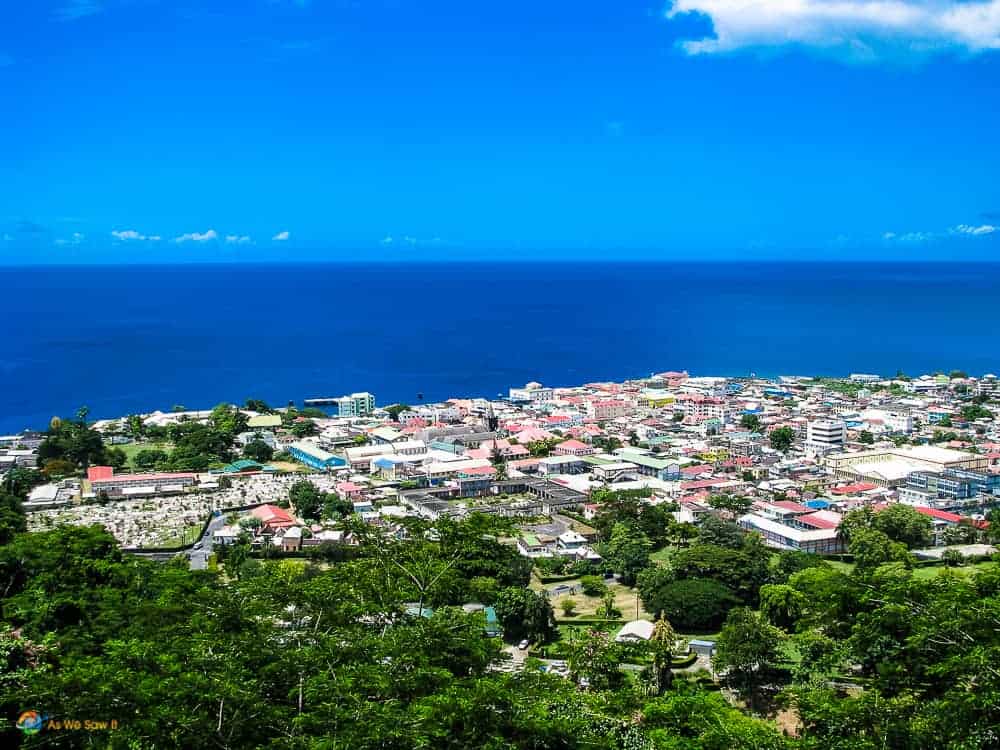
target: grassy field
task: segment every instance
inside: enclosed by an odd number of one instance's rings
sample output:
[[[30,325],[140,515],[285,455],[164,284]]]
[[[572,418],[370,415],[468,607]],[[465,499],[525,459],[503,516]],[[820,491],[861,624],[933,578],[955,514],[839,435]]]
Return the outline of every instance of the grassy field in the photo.
[[[311,473],[315,470],[313,470],[303,464],[292,462],[273,461],[268,463],[280,471],[291,473],[299,473],[306,474]]]
[[[997,563],[990,561],[986,561],[950,568],[944,565],[915,567],[913,571],[914,578],[924,580],[932,578],[945,570],[950,570],[955,571],[961,574],[969,575],[979,571],[995,569],[997,567]],[[854,564],[838,561],[827,561],[831,566],[845,574],[850,574],[854,568]]]
[[[163,537],[159,541],[159,546],[168,547],[182,546],[192,544],[198,540],[202,528],[199,524],[198,526],[188,526],[179,533]]]
[[[622,618],[626,620],[637,619],[637,601],[638,603],[638,619],[652,619],[642,606],[635,588],[620,586],[608,586],[610,592],[615,593],[615,607],[621,611]],[[565,618],[572,619],[582,617],[594,617],[603,604],[603,598],[587,596],[581,593],[577,593],[565,596],[552,598],[551,602],[558,618],[565,617],[561,605],[563,599],[572,599],[576,604],[572,614]],[[579,583],[579,579],[573,579],[557,584],[551,584],[543,585],[533,578],[530,587],[535,590],[550,589],[557,585],[575,586]]]
[[[125,453],[128,459],[128,468],[131,470],[139,470],[134,465],[134,458],[136,454],[143,450],[161,450],[165,452],[169,455],[173,448],[172,443],[130,443],[117,446]]]

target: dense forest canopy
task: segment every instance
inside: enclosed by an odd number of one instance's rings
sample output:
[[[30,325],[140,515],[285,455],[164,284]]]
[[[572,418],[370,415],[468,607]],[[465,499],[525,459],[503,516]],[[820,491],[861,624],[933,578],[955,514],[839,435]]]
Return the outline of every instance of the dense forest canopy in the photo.
[[[234,555],[219,570],[191,571],[183,558],[162,564],[125,554],[100,527],[61,527],[40,533],[26,533],[20,503],[29,480],[10,484],[0,497],[3,534],[0,549],[0,697],[4,746],[150,748],[411,748],[766,749],[991,748],[1000,743],[1000,573],[957,570],[920,578],[903,562],[874,558],[848,572],[795,552],[775,556],[750,538],[728,548],[699,538],[674,552],[666,565],[638,569],[638,588],[660,620],[643,668],[622,669],[623,648],[596,631],[572,642],[568,678],[540,672],[531,658],[522,671],[506,669],[503,640],[487,636],[483,612],[465,612],[460,605],[478,601],[494,605],[508,641],[523,636],[542,642],[555,636],[554,613],[548,599],[527,589],[531,565],[501,538],[509,531],[504,521],[475,515],[464,521],[407,522],[402,533],[390,536],[359,524],[352,529],[360,545],[333,562]],[[669,618],[721,626],[714,666],[724,692],[708,676],[670,670],[676,644]],[[27,736],[13,726],[21,712],[31,709],[51,717],[117,721],[114,731],[47,731]],[[616,518],[604,523],[607,539],[628,566],[637,552]],[[855,535],[885,534],[859,523]],[[778,723],[779,712],[795,720]]]

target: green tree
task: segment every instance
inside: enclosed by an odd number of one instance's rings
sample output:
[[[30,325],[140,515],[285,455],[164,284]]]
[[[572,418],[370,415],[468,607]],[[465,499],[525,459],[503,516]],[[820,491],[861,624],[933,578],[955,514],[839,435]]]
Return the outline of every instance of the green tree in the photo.
[[[512,643],[525,638],[536,643],[546,643],[556,636],[556,624],[551,604],[543,594],[519,587],[508,587],[498,592],[494,607],[499,621],[503,628],[505,639]]]
[[[770,584],[760,587],[760,611],[772,624],[787,631],[793,629],[805,610],[806,602],[803,594],[788,584]]]
[[[105,460],[107,464],[113,467],[117,470],[124,468],[128,463],[128,457],[124,451],[118,447],[106,448],[105,455]]]
[[[686,632],[709,632],[719,627],[729,611],[741,602],[730,589],[717,581],[706,579],[675,579],[671,571],[658,567],[654,567],[641,572],[637,585],[644,608],[658,617],[665,617]]]
[[[746,532],[733,522],[711,515],[707,515],[698,526],[697,543],[702,544],[713,545],[735,549],[739,549],[743,546],[746,536]]]
[[[848,546],[848,550],[854,558],[856,572],[869,572],[881,565],[892,562],[898,562],[908,566],[912,566],[912,558],[904,544],[893,541],[883,532],[873,528],[861,528],[852,532]]]
[[[108,459],[101,434],[89,426],[86,421],[89,411],[86,407],[80,407],[75,420],[65,420],[53,419],[44,439],[38,449],[38,462],[44,466],[53,461],[65,461],[80,469],[85,469],[92,465],[103,464]]]
[[[740,425],[744,428],[753,432],[759,432],[761,427],[761,422],[759,417],[755,414],[744,414],[740,420]]]
[[[875,443],[874,435],[870,431],[866,430],[862,430],[859,434],[859,440],[862,444],[871,445]]]
[[[213,408],[209,417],[209,423],[212,429],[224,436],[231,442],[236,435],[246,430],[248,417],[233,405],[222,403]]]
[[[294,422],[290,427],[290,431],[295,437],[300,438],[315,436],[319,433],[319,429],[311,419],[301,419]]]
[[[569,650],[567,664],[571,678],[576,681],[586,678],[591,689],[600,690],[612,690],[618,688],[625,680],[620,668],[622,654],[621,647],[612,640],[607,633],[597,630],[586,630],[580,633],[574,628],[569,643]]]
[[[891,540],[902,544],[909,548],[918,548],[930,545],[932,534],[932,523],[930,519],[910,506],[897,503],[877,511],[869,507],[861,508],[847,513],[842,520],[839,532],[849,541],[859,529],[872,529],[882,532]]]
[[[649,647],[653,657],[653,665],[652,674],[654,691],[656,695],[661,695],[671,687],[673,679],[672,666],[677,640],[677,636],[670,622],[661,614],[655,623],[652,635],[649,642]]]
[[[150,469],[157,467],[166,463],[169,457],[167,453],[160,449],[142,449],[135,454],[133,458],[133,462],[136,467],[142,469]]]
[[[270,414],[274,412],[273,408],[269,406],[266,402],[260,399],[248,398],[245,402],[244,406],[247,410],[257,412],[263,414]]]
[[[585,575],[580,577],[580,582],[583,592],[586,596],[597,597],[603,597],[608,590],[607,586],[600,576],[593,575]]]
[[[774,449],[785,453],[793,444],[795,434],[792,428],[788,426],[784,426],[773,429],[770,433],[770,446]]]
[[[398,422],[399,415],[404,412],[411,410],[409,405],[403,403],[399,403],[388,406],[384,409],[389,415],[394,422]]]
[[[748,512],[753,505],[753,501],[750,497],[726,494],[719,494],[717,495],[711,495],[708,500],[709,505],[715,509],[727,512],[736,517],[742,516]]]
[[[266,463],[272,459],[274,452],[272,448],[261,439],[254,439],[248,443],[244,448],[244,456],[259,463]]]
[[[0,490],[0,545],[6,545],[13,539],[16,534],[26,531],[27,526],[21,498],[10,493]]]
[[[291,485],[288,495],[288,499],[299,517],[303,519],[319,519],[324,503],[323,495],[315,485],[308,480],[300,480]]]
[[[676,579],[712,579],[724,585],[745,603],[752,605],[756,603],[760,586],[768,582],[771,574],[770,567],[771,551],[762,545],[756,544],[745,545],[738,550],[707,544],[696,544],[686,548],[676,550],[671,557],[671,568]]]
[[[713,662],[714,669],[725,673],[725,678],[737,687],[748,700],[751,709],[756,710],[758,702],[758,689],[778,662],[780,645],[785,635],[780,629],[770,624],[763,615],[748,608],[737,608],[730,613],[717,639]]]
[[[610,567],[620,576],[622,583],[628,586],[634,585],[638,573],[651,564],[650,559],[651,544],[645,534],[640,530],[622,523],[618,523],[613,527],[610,539],[603,547],[603,557]]]
[[[22,499],[26,499],[32,489],[47,482],[46,476],[41,472],[35,469],[15,466],[7,471],[0,482],[0,489],[5,491]]]

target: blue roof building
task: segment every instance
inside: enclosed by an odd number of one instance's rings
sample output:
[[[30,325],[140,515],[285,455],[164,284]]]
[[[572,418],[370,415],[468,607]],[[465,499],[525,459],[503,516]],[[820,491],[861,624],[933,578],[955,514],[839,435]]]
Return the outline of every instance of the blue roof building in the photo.
[[[288,453],[296,460],[319,471],[327,471],[347,465],[346,459],[339,457],[324,450],[315,444],[304,441],[291,444],[287,449]]]

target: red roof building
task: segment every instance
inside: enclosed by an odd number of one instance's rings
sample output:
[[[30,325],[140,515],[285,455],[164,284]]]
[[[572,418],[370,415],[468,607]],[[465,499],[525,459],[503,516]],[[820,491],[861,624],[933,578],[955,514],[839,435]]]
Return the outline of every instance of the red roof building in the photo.
[[[260,519],[264,528],[273,531],[281,529],[286,529],[298,525],[298,522],[285,510],[277,506],[268,504],[254,508],[251,512],[252,516]]]

